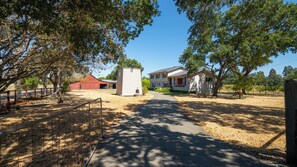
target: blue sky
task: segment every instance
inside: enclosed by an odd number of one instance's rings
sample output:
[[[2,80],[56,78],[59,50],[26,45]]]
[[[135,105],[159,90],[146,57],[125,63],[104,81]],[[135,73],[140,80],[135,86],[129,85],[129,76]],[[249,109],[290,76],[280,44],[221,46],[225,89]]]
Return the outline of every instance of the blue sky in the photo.
[[[158,17],[154,18],[154,23],[150,26],[146,26],[144,30],[139,37],[129,43],[127,47],[125,48],[125,52],[128,58],[138,60],[142,65],[144,67],[143,76],[147,76],[148,73],[164,68],[181,65],[178,61],[179,57],[183,52],[187,45],[187,39],[189,35],[188,30],[192,23],[186,18],[185,14],[178,14],[177,8],[172,0],[158,0],[160,13],[162,14]],[[273,68],[280,74],[282,73],[284,66],[290,65],[297,68],[297,54],[288,53],[284,55],[279,55],[277,58],[273,58],[273,63],[267,65],[258,69],[257,71],[264,71],[267,76],[270,69]],[[101,71],[100,74],[94,74],[98,76],[105,76],[110,73],[113,67],[109,65],[106,70]],[[297,0],[291,0],[291,2],[297,2]]]

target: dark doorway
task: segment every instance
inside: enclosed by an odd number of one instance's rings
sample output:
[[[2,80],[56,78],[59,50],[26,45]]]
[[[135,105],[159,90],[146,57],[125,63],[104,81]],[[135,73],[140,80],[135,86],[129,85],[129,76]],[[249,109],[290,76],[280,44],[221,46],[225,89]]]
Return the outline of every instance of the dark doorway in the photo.
[[[100,89],[107,89],[107,84],[100,84]]]
[[[112,88],[115,89],[116,89],[116,84],[112,84]]]

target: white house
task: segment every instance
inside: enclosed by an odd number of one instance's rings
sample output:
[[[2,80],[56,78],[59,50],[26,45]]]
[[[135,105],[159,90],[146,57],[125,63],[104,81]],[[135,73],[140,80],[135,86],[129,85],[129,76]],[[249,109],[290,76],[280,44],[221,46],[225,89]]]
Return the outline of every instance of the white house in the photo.
[[[149,74],[151,83],[151,88],[164,87],[169,87],[173,90],[186,91],[196,92],[199,94],[208,94],[213,91],[214,82],[214,78],[213,74],[209,71],[205,70],[201,70],[197,72],[192,74],[188,74],[188,72],[184,67],[180,66],[174,66],[174,67],[158,70]]]
[[[121,68],[118,73],[117,88],[117,94],[123,96],[127,96],[142,95],[142,88],[141,73],[141,69],[135,68]]]

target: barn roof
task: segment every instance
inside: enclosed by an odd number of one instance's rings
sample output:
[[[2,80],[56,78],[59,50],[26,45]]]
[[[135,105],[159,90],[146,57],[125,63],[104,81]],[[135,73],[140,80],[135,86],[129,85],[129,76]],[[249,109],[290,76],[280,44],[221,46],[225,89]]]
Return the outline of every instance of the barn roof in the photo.
[[[84,78],[78,81],[71,83],[72,84],[80,82],[80,83],[93,82],[98,83],[96,82],[101,83],[108,84],[109,82],[101,80],[99,80],[94,76],[91,74],[87,74]]]

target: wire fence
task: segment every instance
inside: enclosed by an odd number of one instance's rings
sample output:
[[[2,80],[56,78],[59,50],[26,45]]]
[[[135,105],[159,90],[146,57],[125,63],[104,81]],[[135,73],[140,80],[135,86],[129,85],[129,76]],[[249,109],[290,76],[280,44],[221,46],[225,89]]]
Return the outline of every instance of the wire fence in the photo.
[[[52,88],[37,88],[39,89],[25,90],[19,90],[19,92],[16,90],[14,90],[0,91],[0,113],[6,112],[6,113],[10,112],[12,104],[13,105],[15,105],[19,102],[23,102],[21,101],[33,98],[43,98],[50,95],[54,93]],[[22,98],[23,100],[21,100]]]
[[[97,99],[77,106],[70,109],[59,112],[48,117],[13,128],[0,133],[0,166],[77,166],[81,166],[87,163],[90,156],[95,148],[100,137],[104,132],[104,125],[102,111],[102,98]]]

